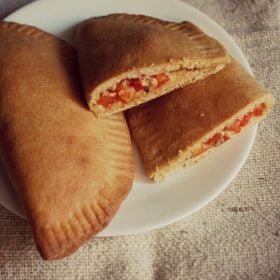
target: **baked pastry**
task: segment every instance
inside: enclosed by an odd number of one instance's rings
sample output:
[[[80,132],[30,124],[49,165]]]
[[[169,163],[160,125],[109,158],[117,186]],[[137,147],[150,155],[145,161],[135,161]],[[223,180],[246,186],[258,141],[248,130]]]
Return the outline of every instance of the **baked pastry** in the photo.
[[[199,80],[222,69],[230,59],[224,47],[214,39],[209,37],[193,24],[189,22],[178,23],[163,21],[159,19],[141,15],[114,14],[106,16],[92,18],[79,25],[76,34],[76,38],[79,57],[79,65],[88,104],[91,110],[98,116],[103,116],[122,111],[160,96],[182,86]]]
[[[65,42],[34,27],[7,22],[0,22],[0,154],[12,182],[24,207],[33,232],[38,249],[43,258],[49,260],[62,258],[72,253],[83,243],[104,228],[110,221],[131,188],[134,174],[134,165],[129,132],[123,114],[116,114],[108,118],[97,120],[88,109],[81,90],[81,85],[78,78],[77,52]]]
[[[274,103],[274,97],[270,94],[240,65],[233,60],[222,71],[203,80],[176,90],[167,95],[136,107],[127,112],[127,118],[131,133],[141,153],[148,176],[155,181],[160,181],[173,170],[194,164],[211,151],[233,138],[265,117]]]

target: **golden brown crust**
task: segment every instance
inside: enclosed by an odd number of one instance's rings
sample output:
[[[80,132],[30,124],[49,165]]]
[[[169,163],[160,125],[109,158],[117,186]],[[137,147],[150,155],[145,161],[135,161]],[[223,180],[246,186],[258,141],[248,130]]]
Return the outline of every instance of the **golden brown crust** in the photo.
[[[81,93],[81,86],[78,79],[76,51],[65,42],[36,28],[14,23],[0,22],[0,152],[12,182],[25,208],[39,251],[44,259],[57,259],[68,255],[79,247],[84,242],[104,228],[112,218],[131,188],[134,172],[134,166],[129,133],[123,114],[118,114],[98,121],[88,109]]]
[[[274,99],[243,67],[233,60],[225,69],[214,75],[210,76],[206,79],[176,90],[172,93],[132,109],[127,112],[127,119],[132,134],[141,152],[148,174],[152,177],[172,163],[171,169],[175,167],[176,161],[182,152],[189,157],[188,152],[198,143],[222,124],[233,119],[243,110],[248,111],[251,105],[255,102],[263,102],[267,104],[268,110],[272,105]],[[187,166],[189,162],[184,162]]]
[[[140,15],[116,14],[106,16],[93,18],[82,23],[78,28],[76,35],[77,44],[78,46],[80,70],[86,95],[90,108],[97,114],[114,112],[114,108],[104,112],[95,108],[94,98],[101,92],[114,84],[124,78],[131,77],[136,77],[142,73],[149,74],[162,73],[180,69],[181,68],[191,69],[214,68],[218,65],[223,65],[229,61],[229,57],[224,47],[218,42],[204,33],[190,22],[177,23],[164,21],[151,17]],[[147,99],[152,96],[154,95],[147,95]],[[121,105],[125,108],[126,104]],[[179,83],[177,87],[182,86]]]

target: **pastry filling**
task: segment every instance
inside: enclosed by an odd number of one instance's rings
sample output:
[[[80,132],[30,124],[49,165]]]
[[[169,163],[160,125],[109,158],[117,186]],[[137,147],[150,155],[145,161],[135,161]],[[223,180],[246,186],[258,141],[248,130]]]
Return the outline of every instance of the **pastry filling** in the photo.
[[[139,78],[127,79],[122,80],[113,87],[101,93],[97,103],[105,108],[111,108],[113,104],[119,103],[123,104],[127,103],[136,98],[141,94],[145,94],[150,92],[150,91],[158,88],[165,84],[170,79],[167,73],[150,76],[143,75]]]
[[[251,111],[245,115],[240,119],[236,119],[232,124],[224,128],[220,133],[216,133],[214,136],[209,139],[197,150],[193,152],[192,153],[192,158],[193,158],[203,153],[209,149],[213,147],[216,147],[229,140],[230,139],[229,134],[236,134],[240,132],[242,128],[246,126],[252,117],[260,117],[263,113],[265,108],[265,104],[263,103],[262,103],[252,111]]]

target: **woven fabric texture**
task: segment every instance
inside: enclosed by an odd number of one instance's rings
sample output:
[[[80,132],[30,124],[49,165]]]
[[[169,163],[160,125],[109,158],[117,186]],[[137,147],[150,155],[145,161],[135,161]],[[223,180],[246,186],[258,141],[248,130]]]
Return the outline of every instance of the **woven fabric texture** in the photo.
[[[277,104],[270,116],[260,124],[256,140],[249,158],[239,174],[223,193],[203,209],[187,218],[169,226],[143,234],[122,237],[96,238],[89,242],[76,253],[65,260],[50,262],[42,261],[35,248],[27,223],[0,206],[0,280],[21,279],[35,279],[39,280],[52,279],[146,279],[229,279],[280,279],[280,118],[280,90],[280,0],[248,0],[244,1],[232,0],[185,0],[185,2],[197,8],[219,23],[231,34],[243,51],[249,62],[255,75],[277,98]],[[0,18],[30,1],[23,0],[0,0]]]

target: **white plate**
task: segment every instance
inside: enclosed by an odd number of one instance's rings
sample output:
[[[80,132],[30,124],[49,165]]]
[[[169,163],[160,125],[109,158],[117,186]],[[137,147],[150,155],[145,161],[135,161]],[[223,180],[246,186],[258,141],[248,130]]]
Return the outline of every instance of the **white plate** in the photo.
[[[255,138],[256,126],[237,139],[223,146],[216,152],[200,163],[188,169],[183,170],[168,178],[163,183],[153,184],[146,177],[137,154],[137,171],[133,189],[110,225],[100,235],[105,236],[122,235],[142,232],[160,227],[176,221],[191,214],[204,206],[216,197],[234,178],[247,158]],[[71,34],[75,25],[86,18],[113,13],[123,12],[148,15],[171,21],[190,21],[202,28],[205,32],[221,41],[233,56],[250,71],[249,65],[239,48],[230,36],[216,23],[208,17],[190,6],[174,0],[143,0],[139,1],[125,0],[82,0],[78,1],[60,0],[42,0],[28,5],[9,16],[6,20],[33,25],[62,37],[71,42]],[[0,204],[20,216],[24,215],[9,182],[5,172],[0,165]]]

